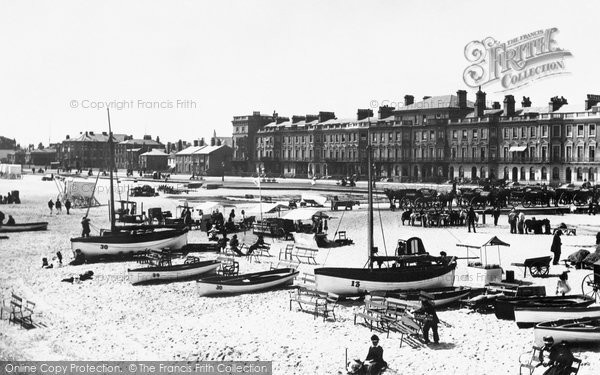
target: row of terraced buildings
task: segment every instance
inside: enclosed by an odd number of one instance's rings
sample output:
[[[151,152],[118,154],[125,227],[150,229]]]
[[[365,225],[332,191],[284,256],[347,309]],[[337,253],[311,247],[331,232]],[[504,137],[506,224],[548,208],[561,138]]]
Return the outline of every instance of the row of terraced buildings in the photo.
[[[405,95],[403,107],[380,106],[376,117],[371,109],[359,109],[355,119],[338,119],[333,112],[320,112],[316,115],[284,117],[257,113],[247,116],[234,116],[233,121],[233,173],[248,173],[310,178],[327,176],[340,177],[355,175],[359,178],[366,176],[367,145],[371,145],[374,170],[377,177],[399,181],[427,181],[493,179],[505,179],[519,182],[555,184],[570,182],[598,181],[598,135],[597,126],[600,122],[600,95],[588,95],[583,110],[574,111],[563,97],[552,97],[547,105],[535,108],[525,96],[518,109],[513,95],[506,95],[502,104],[496,101],[487,106],[486,93],[478,90],[475,102],[467,100],[467,91],[460,90],[454,95],[427,97],[417,103],[411,95]]]

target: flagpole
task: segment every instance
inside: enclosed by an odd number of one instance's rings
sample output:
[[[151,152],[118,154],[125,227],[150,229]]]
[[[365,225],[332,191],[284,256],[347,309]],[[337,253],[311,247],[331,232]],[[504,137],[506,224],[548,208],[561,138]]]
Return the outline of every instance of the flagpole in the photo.
[[[262,203],[262,198],[261,185],[260,176],[258,180],[259,194],[259,198],[260,212],[261,224],[263,220]]]

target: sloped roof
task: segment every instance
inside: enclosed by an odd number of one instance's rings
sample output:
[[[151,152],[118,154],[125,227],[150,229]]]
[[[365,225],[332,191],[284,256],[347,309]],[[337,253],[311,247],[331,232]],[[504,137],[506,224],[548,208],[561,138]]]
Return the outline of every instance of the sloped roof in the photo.
[[[166,156],[164,157],[170,156],[161,149],[153,149],[149,151],[142,154],[140,155],[153,156]]]
[[[229,147],[225,145],[221,145],[219,146],[206,146],[196,152],[194,154],[207,155],[211,153],[224,147]]]
[[[414,103],[410,105],[397,108],[395,111],[407,111],[429,109],[454,108],[459,108],[458,103],[458,97],[455,95],[444,95],[440,96],[433,96],[427,99]],[[467,100],[467,107],[474,108],[474,103]]]
[[[108,135],[101,132],[99,133],[93,132],[93,134],[90,132],[83,132],[77,137],[68,139],[65,141],[78,142],[108,142]],[[114,134],[113,132],[113,137],[117,143],[123,142],[128,136],[124,134]]]
[[[143,139],[130,139],[125,141],[119,142],[119,144],[126,145],[162,145],[162,143],[156,141],[151,139],[147,140]]]
[[[176,153],[176,155],[180,156],[185,155],[190,155],[195,153],[205,147],[209,147],[207,146],[189,146],[189,147]]]

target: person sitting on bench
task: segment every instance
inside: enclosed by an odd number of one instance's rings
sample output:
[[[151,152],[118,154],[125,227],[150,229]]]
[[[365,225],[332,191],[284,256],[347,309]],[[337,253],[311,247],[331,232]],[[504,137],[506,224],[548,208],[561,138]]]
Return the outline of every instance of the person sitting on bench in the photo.
[[[229,246],[232,251],[239,256],[244,256],[244,255],[239,249],[239,241],[237,237],[237,234],[234,234],[232,238],[229,242]]]
[[[264,238],[262,234],[259,234],[257,239],[256,242],[249,247],[247,252],[246,255],[251,255],[254,250],[265,247],[265,245]]]
[[[543,338],[544,342],[544,346],[540,352],[540,364],[545,367],[549,367],[544,373],[544,375],[566,375],[571,373],[571,367],[573,363],[574,357],[571,351],[564,343],[554,344],[554,339],[550,335]]]

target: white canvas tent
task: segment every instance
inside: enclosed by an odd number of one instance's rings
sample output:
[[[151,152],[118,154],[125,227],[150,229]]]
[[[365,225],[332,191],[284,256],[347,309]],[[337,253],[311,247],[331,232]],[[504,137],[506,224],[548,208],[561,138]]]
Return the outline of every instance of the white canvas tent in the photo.
[[[18,179],[22,178],[22,169],[21,165],[13,164],[0,164],[0,178],[9,179]]]
[[[324,210],[320,208],[301,208],[290,211],[283,216],[284,219],[297,220],[311,220],[315,216],[319,217],[323,219],[327,219],[331,217],[324,212]]]
[[[91,181],[83,181],[70,178],[64,180],[64,186],[61,192],[63,200],[70,199],[73,208],[85,208],[93,206],[98,206],[100,205],[99,201],[95,198],[95,182]]]

